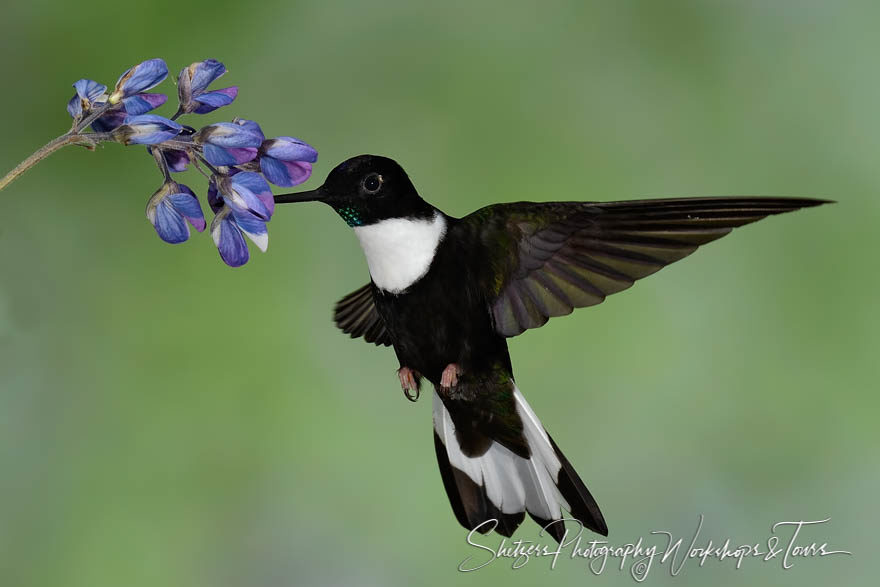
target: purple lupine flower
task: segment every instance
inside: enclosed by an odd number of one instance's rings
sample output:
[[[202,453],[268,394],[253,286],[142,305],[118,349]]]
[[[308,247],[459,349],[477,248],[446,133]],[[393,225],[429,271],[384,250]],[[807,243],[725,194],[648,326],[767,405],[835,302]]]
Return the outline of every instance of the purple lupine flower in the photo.
[[[160,116],[149,114],[126,117],[123,124],[112,131],[113,139],[126,145],[135,144],[158,144],[176,136],[184,129],[180,124]]]
[[[226,67],[220,62],[213,59],[193,63],[181,71],[178,81],[178,93],[181,113],[191,113],[204,114],[231,103],[237,97],[238,87],[234,86],[207,92],[207,86],[227,72]]]
[[[97,132],[109,132],[123,124],[127,116],[132,116],[144,114],[160,106],[166,102],[167,96],[163,94],[153,93],[141,93],[130,97],[123,99],[121,103],[112,107],[92,123],[92,128]],[[95,104],[100,107],[106,102],[102,101]]]
[[[244,265],[249,259],[249,251],[244,238],[245,234],[262,252],[266,251],[268,244],[268,235],[265,222],[249,214],[244,214],[237,212],[229,206],[222,206],[214,218],[211,225],[211,235],[223,261],[231,267],[238,267]]]
[[[163,149],[162,153],[169,170],[175,172],[181,172],[186,170],[190,162],[189,154],[186,151],[173,149]]]
[[[227,71],[225,65],[221,62],[215,59],[209,59],[198,62],[195,62],[181,71],[178,82],[179,90],[179,94],[182,90],[181,96],[190,98],[205,91],[209,85],[224,75]],[[188,101],[184,99],[183,102]]]
[[[190,162],[190,157],[187,151],[170,148],[158,148],[170,172],[181,172],[186,170]],[[147,146],[147,152],[152,155],[155,147]]]
[[[110,132],[122,125],[128,115],[122,108],[112,108],[91,123],[91,127],[96,132]]]
[[[242,212],[229,205],[219,192],[217,183],[218,177],[213,175],[209,181],[209,187],[207,197],[210,208],[216,215],[211,225],[211,234],[223,261],[229,266],[237,267],[245,264],[249,258],[248,248],[244,239],[245,235],[256,244],[261,251],[265,252],[268,245],[268,235],[265,221],[248,212]],[[259,175],[255,173],[243,172],[234,169],[230,171],[233,176],[244,175]],[[266,196],[266,192],[262,192],[261,199]],[[270,204],[274,206],[274,199]]]
[[[89,79],[81,79],[73,84],[76,94],[68,101],[67,110],[72,118],[76,119],[81,117],[83,113],[91,110],[93,104],[97,102],[105,93],[108,88],[104,85]]]
[[[312,165],[317,159],[317,150],[297,138],[284,136],[264,141],[259,149],[261,170],[267,179],[278,186],[291,187],[301,184],[308,179],[312,171]]]
[[[134,66],[121,75],[116,84],[114,91],[110,95],[108,99],[111,104],[115,104],[126,98],[145,91],[159,84],[167,77],[168,71],[166,63],[160,58],[145,61]]]
[[[265,222],[270,219],[274,211],[274,198],[267,182],[259,173],[251,172],[241,172],[233,175],[221,177],[213,183],[226,205],[231,208],[239,215],[249,214]]]
[[[74,121],[72,133],[82,133],[86,119],[95,131],[104,134],[93,138],[100,141],[111,139],[126,144],[143,144],[158,160],[167,180],[148,202],[145,214],[162,240],[173,244],[189,240],[191,227],[200,232],[206,228],[206,222],[197,198],[191,189],[168,178],[168,171],[178,172],[187,169],[192,157],[204,158],[214,174],[209,180],[208,202],[215,215],[211,225],[212,237],[224,262],[234,268],[249,261],[248,238],[263,252],[268,246],[267,224],[274,212],[274,199],[267,179],[281,186],[293,186],[305,181],[311,174],[311,165],[318,158],[315,149],[299,139],[285,136],[267,140],[257,122],[239,119],[207,126],[199,130],[150,113],[167,101],[166,95],[146,92],[167,78],[168,70],[163,59],[151,59],[133,66],[120,77],[112,91],[92,80],[82,79],[73,84],[77,94],[68,102],[67,109]],[[237,98],[237,86],[209,91],[209,86],[226,73],[226,67],[218,60],[209,59],[193,64],[181,71],[178,92],[180,105],[174,119],[185,113],[204,114],[231,103]]]
[[[146,216],[153,225],[160,238],[166,242],[174,244],[186,241],[190,235],[188,223],[200,233],[206,228],[206,222],[198,200],[190,188],[186,185],[175,182],[166,182],[149,200],[146,209]]]
[[[213,165],[224,166],[239,165],[253,160],[258,155],[258,149],[264,140],[264,136],[258,124],[252,121],[238,119],[232,122],[219,122],[203,128],[192,137],[195,143],[203,145],[203,153],[207,161]]]

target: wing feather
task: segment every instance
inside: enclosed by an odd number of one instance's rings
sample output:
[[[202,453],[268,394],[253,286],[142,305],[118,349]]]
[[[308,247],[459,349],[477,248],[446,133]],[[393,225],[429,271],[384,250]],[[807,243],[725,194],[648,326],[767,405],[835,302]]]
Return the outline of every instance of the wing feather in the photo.
[[[336,305],[334,311],[334,320],[338,327],[353,338],[363,337],[365,341],[381,346],[388,346],[392,344],[383,320],[375,306],[373,297],[372,284],[368,283],[341,299]]]
[[[684,198],[597,203],[583,202],[518,203],[489,206],[462,219],[461,229],[478,233],[487,245],[489,274],[486,288],[491,291],[490,302],[496,332],[509,337],[543,325],[551,317],[568,314],[575,308],[600,304],[607,296],[628,288],[635,282],[692,253],[700,246],[724,236],[735,228],[769,216],[827,203],[823,200],[796,198],[731,197],[727,198]]]

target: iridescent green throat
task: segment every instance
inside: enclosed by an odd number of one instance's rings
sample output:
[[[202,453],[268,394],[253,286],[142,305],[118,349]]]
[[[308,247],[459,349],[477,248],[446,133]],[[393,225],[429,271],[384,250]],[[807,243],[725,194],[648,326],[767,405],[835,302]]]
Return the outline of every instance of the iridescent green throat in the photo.
[[[337,210],[338,213],[343,219],[350,227],[354,227],[363,225],[363,222],[360,218],[357,213],[353,208],[349,207],[345,207]]]

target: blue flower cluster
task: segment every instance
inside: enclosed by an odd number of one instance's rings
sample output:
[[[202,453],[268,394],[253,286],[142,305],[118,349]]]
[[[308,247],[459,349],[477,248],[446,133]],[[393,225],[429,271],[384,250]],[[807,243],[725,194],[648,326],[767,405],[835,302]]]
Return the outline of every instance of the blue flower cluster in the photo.
[[[165,80],[169,70],[163,59],[150,59],[131,68],[121,75],[113,90],[93,80],[83,79],[73,84],[76,92],[67,105],[75,133],[89,126],[105,140],[112,140],[127,145],[147,145],[165,180],[147,203],[146,215],[161,239],[171,244],[188,240],[191,227],[200,233],[206,228],[206,222],[199,200],[189,187],[173,179],[172,173],[184,171],[192,164],[208,178],[207,202],[214,215],[210,231],[223,261],[233,268],[244,264],[250,259],[245,236],[264,252],[268,244],[267,225],[274,211],[274,198],[268,182],[284,187],[292,187],[308,180],[317,157],[316,149],[299,139],[288,136],[267,139],[257,122],[242,119],[206,125],[199,129],[176,122],[182,115],[205,114],[232,103],[238,95],[237,86],[209,91],[209,86],[228,71],[221,62],[211,59],[194,63],[182,70],[177,81],[179,106],[171,119],[148,113],[167,102],[166,95],[146,92]]]

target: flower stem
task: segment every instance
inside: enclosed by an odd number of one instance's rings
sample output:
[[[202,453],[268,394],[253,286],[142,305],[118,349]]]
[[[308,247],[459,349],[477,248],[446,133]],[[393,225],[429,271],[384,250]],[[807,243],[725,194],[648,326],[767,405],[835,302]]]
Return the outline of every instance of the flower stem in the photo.
[[[93,150],[96,144],[96,140],[89,136],[68,133],[53,140],[48,143],[19,164],[11,171],[0,180],[0,190],[2,190],[13,181],[32,167],[56,151],[63,147],[70,145],[77,144],[85,146]]]
[[[163,174],[165,183],[171,183],[171,174],[164,156],[160,148],[152,148],[152,154],[156,162],[160,169]]]
[[[227,175],[222,173],[205,159],[201,154],[195,153],[196,157],[215,175],[220,176]]]

